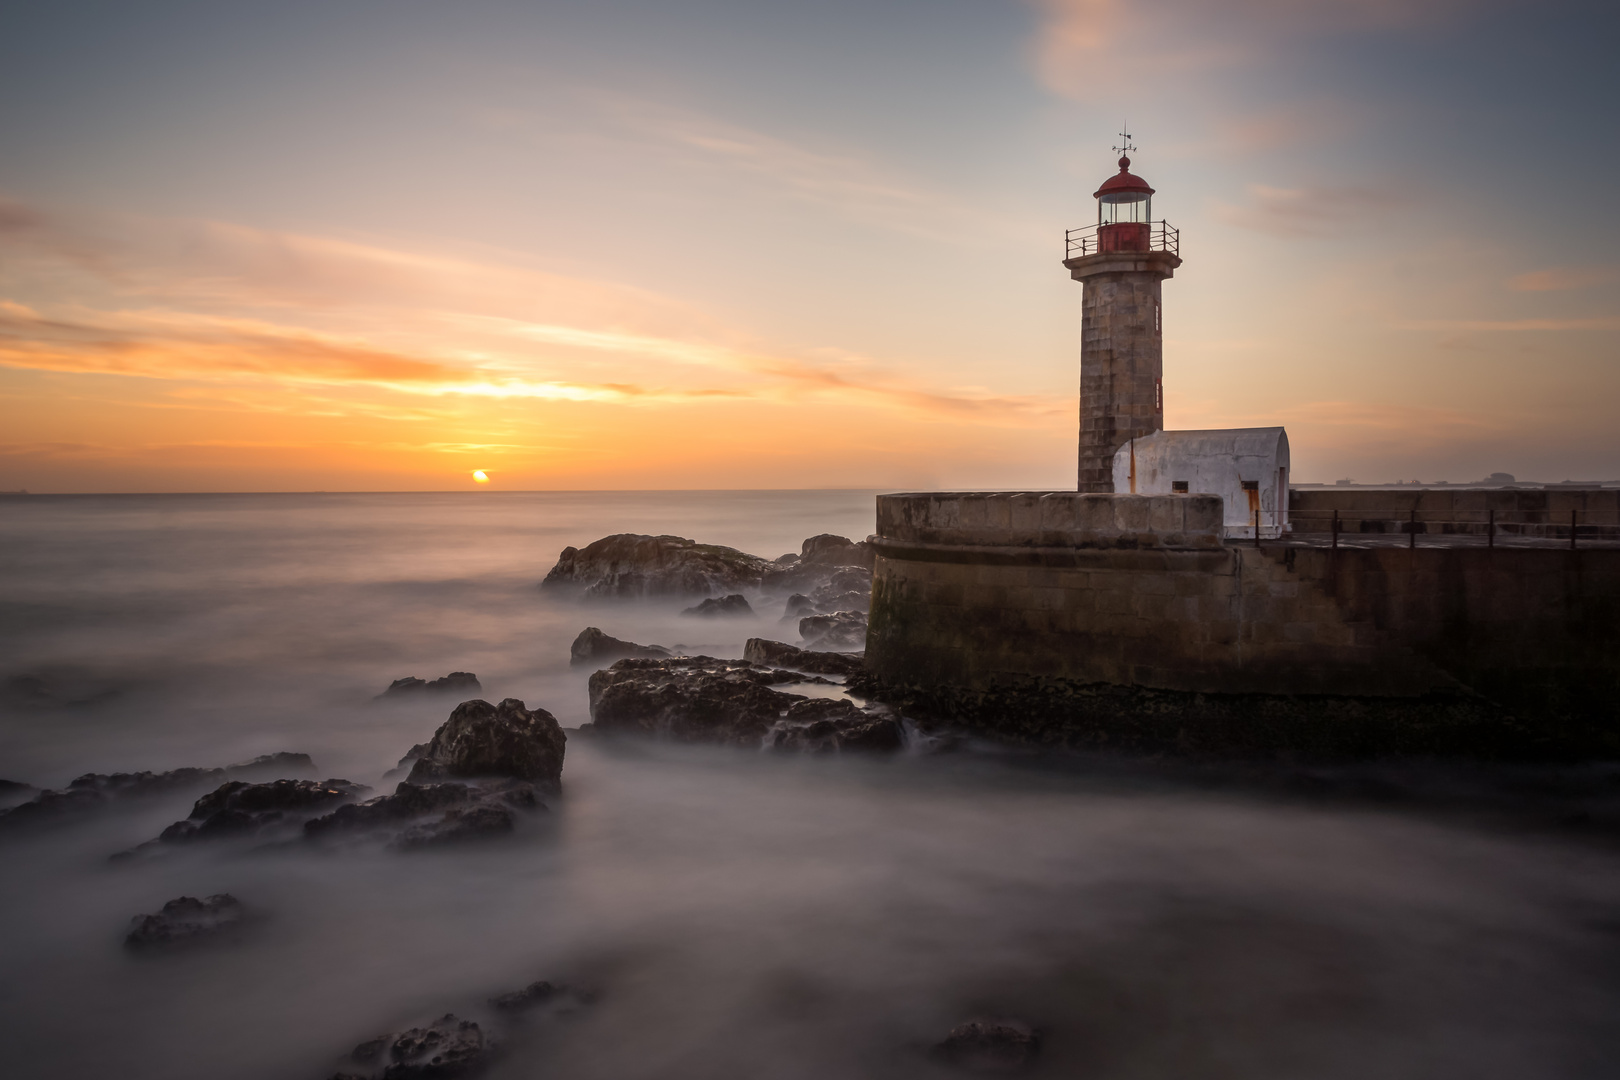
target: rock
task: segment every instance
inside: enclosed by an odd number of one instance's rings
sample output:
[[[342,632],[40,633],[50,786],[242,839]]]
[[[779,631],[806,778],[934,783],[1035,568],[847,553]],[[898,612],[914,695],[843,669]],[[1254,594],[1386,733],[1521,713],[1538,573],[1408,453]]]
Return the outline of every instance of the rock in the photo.
[[[625,660],[590,676],[589,691],[593,731],[661,736],[683,742],[708,742],[755,748],[765,746],[785,750],[827,750],[844,748],[848,732],[863,731],[861,738],[875,747],[882,740],[865,730],[875,719],[846,699],[811,698],[778,690],[772,686],[803,679],[795,672],[709,657],[688,657],[662,661]]]
[[[350,1062],[366,1070],[360,1073],[344,1072],[333,1078],[351,1077],[361,1080],[384,1078],[388,1080],[435,1080],[473,1075],[489,1065],[493,1048],[476,1022],[460,1019],[453,1014],[446,1014],[429,1025],[371,1039],[357,1046],[350,1056]]]
[[[867,617],[864,613],[853,611],[841,611],[830,614],[810,616],[800,620],[799,631],[806,644],[820,646],[825,649],[864,649],[867,630]]]
[[[427,743],[414,744],[398,762],[394,768],[389,770],[383,774],[383,779],[392,779],[407,774],[411,766],[427,752]]]
[[[259,756],[247,762],[227,767],[226,774],[236,777],[244,777],[258,775],[276,775],[284,776],[290,772],[314,772],[315,766],[309,755],[301,753],[278,752]]]
[[[500,995],[491,999],[489,1004],[497,1009],[510,1012],[526,1010],[547,1003],[559,994],[565,992],[566,988],[558,987],[547,981],[536,981],[520,990]]]
[[[436,821],[419,824],[406,829],[394,843],[395,848],[403,850],[431,847],[499,836],[511,833],[515,826],[514,815],[508,807],[490,804],[481,804],[470,808],[452,810]]]
[[[0,779],[0,805],[9,806],[25,801],[37,795],[38,790],[31,785],[24,783]]]
[[[642,645],[612,637],[595,627],[587,627],[574,640],[570,648],[570,665],[611,662],[615,660],[631,657],[664,658],[672,655],[671,651],[655,645]]]
[[[1016,1020],[979,1019],[959,1025],[930,1052],[935,1059],[964,1070],[979,1073],[1012,1073],[1022,1071],[1033,1065],[1040,1051],[1040,1034],[1029,1025]]]
[[[767,745],[774,749],[814,752],[851,751],[891,752],[900,750],[905,742],[900,724],[889,717],[873,717],[846,699],[813,698],[792,706],[767,739]]]
[[[847,675],[864,670],[863,655],[858,653],[812,651],[784,643],[758,638],[751,638],[745,643],[743,653],[744,659],[755,665],[790,669],[821,674]]]
[[[450,778],[505,777],[529,781],[548,794],[558,794],[567,738],[555,718],[544,709],[528,710],[523,702],[509,697],[496,706],[480,699],[462,702],[434,735],[422,756],[417,759],[407,779],[413,782]]]
[[[232,778],[314,771],[309,755],[282,752],[260,756],[250,761],[222,768],[184,768],[158,773],[148,772],[103,774],[88,773],[75,778],[65,789],[41,791],[28,801],[0,811],[0,828],[71,817],[104,807],[113,801],[162,795]]]
[[[904,731],[900,723],[890,717],[875,717],[842,729],[839,734],[839,748],[846,751],[891,752],[903,749],[905,742]]]
[[[305,822],[303,829],[306,837],[317,838],[343,833],[365,833],[385,830],[392,833],[405,823],[467,805],[476,797],[472,788],[460,783],[416,784],[406,781],[397,785],[394,793],[375,797],[363,802],[344,805],[324,815]]]
[[[135,916],[125,940],[126,948],[141,949],[192,943],[240,926],[244,920],[246,912],[242,904],[231,894],[217,894],[201,900],[186,895],[167,902],[159,913]]]
[[[476,675],[469,672],[453,672],[438,679],[427,681],[412,676],[394,680],[379,698],[391,698],[426,692],[435,693],[456,693],[472,695],[482,693],[483,689]]]
[[[834,566],[820,585],[811,590],[810,599],[819,613],[829,613],[839,610],[869,610],[870,604],[872,573],[868,569],[851,566]]]
[[[868,542],[852,542],[848,538],[832,534],[821,534],[805,540],[802,545],[800,564],[863,567],[869,577],[875,563],[876,551]]]
[[[794,621],[805,616],[817,613],[815,602],[808,596],[802,593],[795,593],[790,595],[784,607],[783,622]]]
[[[531,783],[509,779],[480,784],[446,783],[430,784],[400,783],[393,794],[341,807],[331,813],[304,823],[304,836],[312,841],[340,838],[384,839],[401,851],[511,833],[515,827],[514,810],[543,809]]]
[[[765,570],[773,565],[763,559],[728,547],[700,544],[682,537],[617,534],[599,539],[582,549],[565,548],[541,585],[542,589],[577,592],[586,600],[633,599],[664,596],[704,596],[758,587]]]
[[[772,560],[773,566],[784,567],[791,566],[797,563],[800,559],[800,555],[795,553],[786,553]]]
[[[284,779],[268,783],[251,784],[243,781],[230,781],[196,801],[189,817],[164,829],[158,838],[159,843],[177,843],[256,834],[270,826],[293,824],[334,805],[355,798],[371,789],[339,778],[320,782]]]
[[[723,597],[706,599],[696,606],[685,609],[680,613],[684,616],[721,617],[755,617],[755,613],[744,596],[740,594],[732,594]]]
[[[624,660],[592,675],[589,682],[590,709],[594,728],[602,732],[658,735],[685,742],[717,742],[756,747],[783,712],[802,696],[771,690],[770,684],[797,680],[796,674],[755,668],[746,661],[726,661],[704,656],[663,660]]]

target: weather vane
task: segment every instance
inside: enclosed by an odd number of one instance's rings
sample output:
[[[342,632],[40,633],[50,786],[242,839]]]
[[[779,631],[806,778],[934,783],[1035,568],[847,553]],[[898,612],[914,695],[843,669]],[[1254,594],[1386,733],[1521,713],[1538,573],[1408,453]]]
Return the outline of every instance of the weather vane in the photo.
[[[1119,133],[1122,139],[1122,144],[1111,148],[1116,152],[1123,154],[1135,151],[1137,149],[1130,141],[1131,137],[1128,131],[1128,124],[1124,124],[1122,132]]]

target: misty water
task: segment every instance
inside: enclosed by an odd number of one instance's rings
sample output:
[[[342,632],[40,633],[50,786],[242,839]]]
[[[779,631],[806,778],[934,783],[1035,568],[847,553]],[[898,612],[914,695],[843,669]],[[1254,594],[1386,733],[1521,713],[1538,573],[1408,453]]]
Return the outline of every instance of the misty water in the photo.
[[[592,990],[590,1006],[512,1027],[490,1076],[596,1080],[949,1076],[924,1050],[971,1016],[1020,1017],[1045,1032],[1037,1076],[1116,1078],[1613,1077],[1620,1067],[1620,853],[1604,837],[1410,805],[1270,794],[1264,785],[1211,784],[1153,764],[993,752],[807,757],[573,737],[568,744],[563,797],[507,840],[419,853],[198,844],[147,860],[107,861],[188,813],[195,789],[0,837],[0,1071],[10,1078],[322,1079],[361,1040],[451,1012],[482,1019],[488,997],[542,978]],[[678,603],[583,608],[535,588],[561,548],[617,531],[675,533],[775,557],[820,531],[862,538],[873,526],[870,493],[478,494],[25,498],[0,503],[0,676],[38,675],[48,696],[13,693],[0,705],[0,777],[47,788],[85,772],[224,765],[282,749],[311,754],[319,773],[388,789],[381,775],[444,721],[454,700],[372,701],[394,678],[475,671],[489,700],[516,696],[574,728],[588,720],[584,671],[568,667],[568,643],[581,628],[731,657],[749,635],[795,637],[768,609],[756,623],[682,619]],[[263,916],[228,942],[152,956],[121,947],[130,918],[175,897],[227,891]]]

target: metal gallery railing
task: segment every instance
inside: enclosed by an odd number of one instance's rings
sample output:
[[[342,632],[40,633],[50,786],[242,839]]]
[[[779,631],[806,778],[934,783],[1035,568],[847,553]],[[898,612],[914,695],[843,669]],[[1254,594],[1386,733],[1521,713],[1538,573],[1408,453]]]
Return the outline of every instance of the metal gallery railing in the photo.
[[[1164,220],[1135,223],[1095,224],[1065,231],[1065,261],[1110,251],[1163,251],[1179,256],[1179,230],[1171,226]],[[1132,226],[1146,226],[1139,230]],[[1101,230],[1114,230],[1110,234]]]

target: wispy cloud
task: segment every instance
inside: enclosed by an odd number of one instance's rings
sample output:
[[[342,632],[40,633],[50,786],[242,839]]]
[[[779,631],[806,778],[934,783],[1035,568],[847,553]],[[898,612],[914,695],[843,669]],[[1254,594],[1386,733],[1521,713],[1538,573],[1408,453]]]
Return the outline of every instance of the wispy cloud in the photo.
[[[0,298],[0,365],[66,373],[115,375],[193,383],[274,385],[299,391],[301,406],[278,402],[275,409],[352,414],[367,405],[329,400],[333,388],[364,388],[396,398],[459,397],[646,405],[731,399],[777,401],[817,398],[926,416],[963,417],[1010,425],[1062,414],[1062,402],[929,387],[862,358],[823,349],[822,359],[756,343],[748,334],[663,297],[505,265],[426,255],[374,245],[208,224],[106,218],[80,228],[51,213],[9,202],[0,229],[19,242],[0,266],[0,288],[25,286],[31,273],[76,275],[76,293],[103,292],[105,304],[30,305]],[[399,415],[397,401],[370,403],[378,415]]]
[[[1241,67],[1280,43],[1334,33],[1411,28],[1441,21],[1491,0],[1172,0],[1034,0],[1043,17],[1035,48],[1035,66],[1045,85],[1058,94],[1079,100],[1116,97],[1122,80],[1150,70],[1155,78]]]
[[[1389,190],[1370,186],[1318,186],[1283,188],[1251,183],[1248,188],[1249,200],[1246,205],[1234,205],[1217,201],[1213,208],[1216,217],[1235,226],[1287,238],[1323,236],[1345,231],[1360,221],[1373,219],[1400,206],[1404,200]]]
[[[1542,331],[1605,331],[1620,330],[1620,317],[1589,317],[1585,318],[1528,318],[1505,320],[1426,320],[1408,321],[1397,324],[1401,329],[1455,332],[1519,332]]]
[[[1024,237],[1040,230],[1041,224],[992,211],[953,196],[932,184],[874,162],[853,151],[815,148],[796,140],[760,132],[695,112],[648,101],[613,99],[603,106],[621,123],[654,140],[693,155],[707,165],[751,176],[787,197],[815,205],[848,220],[945,243],[973,245]]]
[[[1517,275],[1508,280],[1508,287],[1516,291],[1538,292],[1576,290],[1620,280],[1620,267],[1608,265],[1554,267]]]

